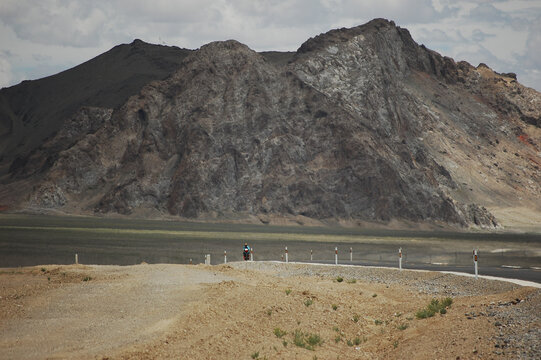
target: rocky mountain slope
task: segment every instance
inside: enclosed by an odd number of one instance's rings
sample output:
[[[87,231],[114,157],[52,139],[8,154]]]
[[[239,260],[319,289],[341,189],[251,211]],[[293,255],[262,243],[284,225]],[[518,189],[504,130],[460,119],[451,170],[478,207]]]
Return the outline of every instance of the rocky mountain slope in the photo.
[[[79,110],[65,118],[55,117],[59,129],[33,149],[12,160],[0,190],[0,204],[11,209],[50,210],[75,213],[175,216],[190,218],[252,218],[266,223],[284,219],[305,222],[309,219],[350,222],[365,221],[386,222],[395,221],[495,228],[515,214],[540,214],[541,195],[541,94],[518,83],[513,74],[498,74],[482,64],[476,68],[465,62],[457,62],[416,44],[407,31],[386,20],[377,19],[356,28],[334,30],[306,41],[295,53],[257,53],[237,41],[213,42],[195,51],[178,53],[178,66],[167,78],[148,83],[122,103],[80,103]],[[122,89],[122,79],[114,87]]]

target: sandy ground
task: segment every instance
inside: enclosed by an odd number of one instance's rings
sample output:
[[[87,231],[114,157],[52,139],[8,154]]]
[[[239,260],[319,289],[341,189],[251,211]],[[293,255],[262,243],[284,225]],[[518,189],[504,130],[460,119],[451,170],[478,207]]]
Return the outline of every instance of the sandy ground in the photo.
[[[448,274],[366,268],[255,262],[210,266],[169,265],[103,266],[46,266],[0,270],[0,359],[82,358],[87,359],[249,359],[254,358],[265,359],[472,359],[541,358],[541,290],[505,282],[459,277]],[[440,299],[451,296],[453,303],[446,314],[418,320],[414,315],[434,298]],[[309,337],[317,344],[309,348]]]

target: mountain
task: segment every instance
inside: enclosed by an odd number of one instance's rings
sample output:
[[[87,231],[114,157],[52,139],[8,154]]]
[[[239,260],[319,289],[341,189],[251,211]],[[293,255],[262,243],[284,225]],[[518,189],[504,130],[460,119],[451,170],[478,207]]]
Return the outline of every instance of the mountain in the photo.
[[[63,73],[86,73],[78,67],[49,78],[43,89],[32,81],[2,91],[2,102],[10,111],[12,123],[24,123],[23,143],[16,157],[3,153],[5,173],[0,191],[0,205],[13,210],[139,216],[176,216],[195,219],[255,219],[264,223],[286,220],[304,223],[314,220],[333,223],[396,222],[449,226],[495,228],[527,215],[536,221],[541,213],[541,149],[541,94],[518,83],[514,74],[498,74],[483,64],[477,67],[442,56],[414,42],[408,31],[382,18],[354,28],[333,30],[305,41],[295,53],[268,52],[258,53],[235,41],[214,42],[193,51],[149,45],[138,41],[114,49],[85,64],[95,80],[106,66],[90,64],[104,56],[124,73],[104,83],[72,76],[69,107],[60,102],[54,107],[54,120],[36,117],[34,128],[48,129],[36,135],[21,106],[10,94],[23,92],[28,100],[42,93],[56,94]],[[129,54],[137,47],[155,51],[141,58],[160,69],[139,78],[140,67],[113,53],[118,48]],[[45,111],[43,96],[35,101],[35,114]],[[13,148],[13,143],[2,143],[2,149]]]

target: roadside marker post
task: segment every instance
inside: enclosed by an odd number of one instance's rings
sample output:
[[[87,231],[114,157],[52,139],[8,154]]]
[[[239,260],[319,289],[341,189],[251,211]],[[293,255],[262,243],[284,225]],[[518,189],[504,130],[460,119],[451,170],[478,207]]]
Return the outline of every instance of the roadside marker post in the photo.
[[[78,255],[76,252],[75,257],[75,264],[78,265]]]
[[[402,248],[399,248],[399,270],[402,270]]]
[[[335,265],[338,265],[338,251],[336,246],[335,249]]]
[[[253,252],[253,246],[250,250],[250,261],[254,262],[253,261],[253,257],[254,259]]]
[[[224,264],[228,263],[227,262],[227,254],[225,249],[224,251]]]
[[[189,264],[192,265],[193,263],[191,257],[189,260]]]
[[[310,261],[313,261],[313,251],[311,248],[310,253]]]
[[[473,252],[474,267],[475,275],[475,279],[478,279],[478,250],[476,249],[474,249]]]
[[[286,245],[285,250],[285,260],[287,264],[288,262],[288,250]]]
[[[353,260],[352,253],[352,247],[350,247],[350,262],[354,261]]]

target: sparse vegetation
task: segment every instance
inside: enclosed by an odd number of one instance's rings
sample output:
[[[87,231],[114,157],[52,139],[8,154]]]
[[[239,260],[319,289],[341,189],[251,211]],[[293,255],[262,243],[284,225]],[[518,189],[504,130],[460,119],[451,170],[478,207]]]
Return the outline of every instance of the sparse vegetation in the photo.
[[[259,357],[259,351],[252,353],[251,356],[252,359],[258,359]]]
[[[46,268],[43,268],[42,266],[41,271],[43,273],[47,272],[46,271]]]
[[[359,321],[360,317],[358,314],[355,314],[352,319],[354,319],[352,320],[356,323]]]
[[[356,283],[356,279],[351,279],[346,282],[352,284]]]
[[[343,282],[343,278],[339,276],[339,277],[336,278],[336,281],[340,283]]]
[[[408,328],[410,326],[407,324],[402,324],[396,327],[400,330],[404,330]]]
[[[290,294],[292,290],[290,289],[286,289],[285,291],[286,295],[289,295]]]
[[[398,341],[397,340],[393,342],[393,347],[396,349],[398,346]]]
[[[359,337],[356,337],[353,341],[354,345],[360,345],[361,341]]]
[[[347,345],[351,347],[352,345],[353,347],[353,342],[352,341],[348,339],[346,343],[347,343]]]
[[[87,276],[83,278],[83,281],[86,282],[91,280],[93,279],[89,276]]]
[[[377,297],[377,294],[373,294],[372,296],[373,298]]]
[[[285,339],[284,341],[283,339],[282,344],[284,347],[287,347],[288,343]]]
[[[296,346],[304,348],[308,350],[312,350],[313,351],[315,346],[320,345],[324,342],[322,341],[321,337],[317,334],[310,334],[306,333],[306,334],[301,331],[297,329],[294,333],[294,337],[293,341]]]
[[[334,304],[332,304],[332,309],[336,311],[338,307],[338,305]]]
[[[453,302],[452,298],[447,297],[441,300],[436,299],[432,299],[432,301],[427,305],[425,309],[420,310],[414,315],[419,319],[424,319],[429,317],[433,317],[437,313],[444,314],[448,311],[446,309],[451,306],[452,302]]]
[[[337,343],[341,341],[341,336],[339,335],[337,335],[334,340],[336,344]]]
[[[339,328],[336,326],[334,326],[333,329],[333,331],[338,332],[340,332]]]
[[[267,315],[270,316],[271,316],[272,312],[272,309],[268,309],[266,312]]]
[[[381,320],[377,319],[374,321],[375,325],[381,325],[383,322]]]
[[[313,304],[313,300],[311,299],[307,299],[304,303],[305,306],[308,307]]]
[[[277,327],[277,328],[274,329],[274,334],[277,336],[275,337],[282,338],[285,334],[286,336],[287,332]]]

